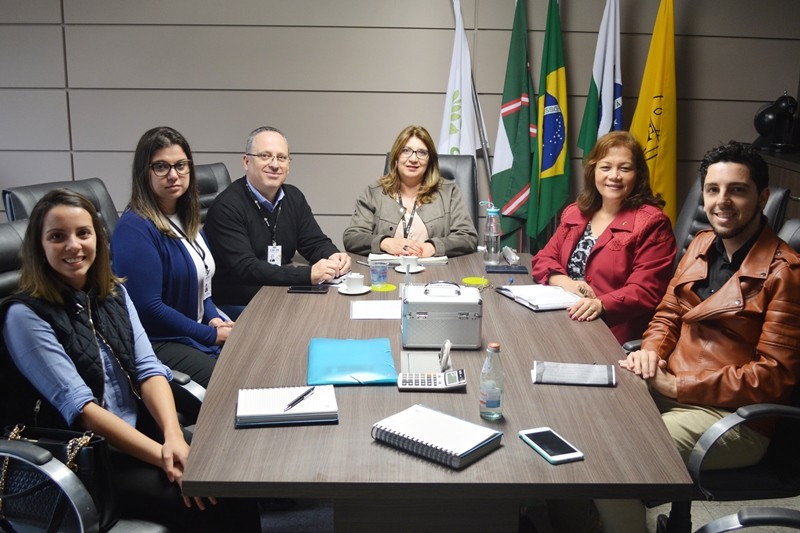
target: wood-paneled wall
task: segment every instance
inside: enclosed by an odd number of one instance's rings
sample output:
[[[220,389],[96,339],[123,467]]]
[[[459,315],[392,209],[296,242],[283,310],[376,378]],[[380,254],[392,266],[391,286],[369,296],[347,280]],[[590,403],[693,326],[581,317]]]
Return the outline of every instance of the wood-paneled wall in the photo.
[[[129,3],[116,0],[0,0],[0,189],[21,184],[98,176],[104,179],[120,211],[127,203],[133,149],[141,133],[155,125],[172,125],[189,138],[197,163],[224,161],[234,179],[242,174],[241,157],[247,132],[260,125],[275,125],[287,133],[294,159],[289,180],[303,189],[326,232],[339,244],[357,193],[381,173],[384,155],[400,129],[410,123],[423,124],[438,138],[452,47],[454,21],[450,0],[207,0],[143,0]],[[754,140],[753,116],[759,107],[787,91],[796,97],[800,67],[800,4],[795,0],[674,0],[679,111],[679,199],[696,173],[697,162],[707,149],[723,140]],[[473,56],[474,72],[491,145],[495,139],[514,5],[514,0],[463,0],[462,10]],[[561,15],[569,89],[570,142],[575,186],[580,172],[580,150],[575,147],[604,0],[561,0]],[[621,0],[625,124],[632,118],[659,0]],[[538,87],[547,0],[527,0],[534,85]],[[481,172],[481,187],[485,194],[486,176]]]

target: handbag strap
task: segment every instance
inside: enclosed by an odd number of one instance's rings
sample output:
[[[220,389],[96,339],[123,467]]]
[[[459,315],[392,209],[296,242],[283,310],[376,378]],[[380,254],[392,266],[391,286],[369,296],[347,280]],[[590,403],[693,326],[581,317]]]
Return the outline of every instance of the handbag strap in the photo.
[[[4,520],[5,516],[3,509],[3,497],[5,493],[5,486],[10,457],[6,456],[3,461],[2,468],[0,468],[0,520]],[[20,433],[24,430],[25,426],[21,424],[17,424],[10,433],[7,440],[14,440],[19,439]]]

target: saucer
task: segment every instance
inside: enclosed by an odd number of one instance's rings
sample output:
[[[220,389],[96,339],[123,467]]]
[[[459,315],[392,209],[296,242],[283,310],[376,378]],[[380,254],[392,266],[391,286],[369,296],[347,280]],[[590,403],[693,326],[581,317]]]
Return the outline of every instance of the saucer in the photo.
[[[347,288],[343,283],[338,288],[338,293],[345,295],[360,295],[365,294],[371,291],[371,287],[366,285],[361,288],[357,290],[352,291]]]
[[[421,272],[425,270],[425,267],[421,265],[416,266],[418,267],[412,267],[408,270],[410,274],[415,274]],[[397,265],[394,269],[397,273],[405,274],[406,270],[405,269],[402,265]]]

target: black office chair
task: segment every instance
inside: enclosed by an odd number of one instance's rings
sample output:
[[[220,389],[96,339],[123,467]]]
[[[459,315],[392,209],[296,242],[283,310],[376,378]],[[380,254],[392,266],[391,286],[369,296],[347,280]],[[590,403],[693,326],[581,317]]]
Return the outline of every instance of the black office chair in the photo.
[[[691,453],[688,464],[688,470],[695,484],[694,500],[732,501],[786,498],[800,496],[800,464],[797,460],[797,451],[800,447],[800,408],[797,403],[793,406],[770,404],[756,404],[740,408],[708,428],[698,441]],[[758,464],[746,467],[720,470],[702,470],[702,465],[710,449],[727,432],[745,422],[765,417],[780,418],[765,456]],[[657,532],[690,532],[691,501],[673,502],[668,525],[660,516]],[[768,517],[777,521],[782,520],[784,513],[777,511],[771,516],[760,511],[758,515],[762,520]]]
[[[466,206],[476,228],[478,227],[478,200],[477,169],[475,159],[472,155],[460,155],[438,154],[440,174],[445,179],[455,181],[461,192]],[[384,175],[389,173],[389,153],[387,153],[384,168]]]
[[[752,507],[742,509],[734,514],[727,515],[710,522],[699,529],[694,533],[721,533],[754,527],[777,526],[800,529],[800,511],[794,509],[770,507]]]
[[[232,183],[229,173],[225,164],[221,162],[214,163],[201,165],[195,165],[195,172],[200,200],[201,210],[201,223],[204,223],[208,209],[218,194]]]
[[[703,200],[699,176],[692,186],[684,202],[675,224],[674,231],[676,239],[677,253],[674,265],[676,267],[686,250],[698,231],[711,228],[703,208]],[[770,195],[763,212],[767,217],[769,224],[775,231],[779,230],[783,222],[790,195],[788,189],[777,187],[770,187]]]
[[[786,219],[778,232],[778,236],[790,245],[794,249],[800,253],[800,218]]]
[[[119,219],[119,215],[111,197],[103,181],[99,178],[90,178],[81,180],[44,183],[15,187],[4,190],[2,194],[7,217],[10,221],[28,218],[36,203],[48,192],[57,188],[66,188],[82,194],[93,203],[105,225],[110,238]]]

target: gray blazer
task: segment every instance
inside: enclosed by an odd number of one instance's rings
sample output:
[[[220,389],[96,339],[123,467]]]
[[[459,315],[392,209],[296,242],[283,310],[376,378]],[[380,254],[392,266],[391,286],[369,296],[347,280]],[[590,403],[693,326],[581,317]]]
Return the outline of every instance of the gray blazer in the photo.
[[[435,247],[435,255],[458,256],[475,252],[477,244],[477,233],[466,208],[459,188],[451,181],[443,179],[440,183],[439,193],[432,202],[418,207],[416,213],[426,226],[430,241]],[[343,240],[345,249],[349,252],[365,255],[372,253],[381,253],[380,242],[385,238],[394,236],[396,229],[402,218],[402,214],[397,201],[384,194],[380,185],[376,182],[365,189],[356,202],[350,226],[344,231]]]

